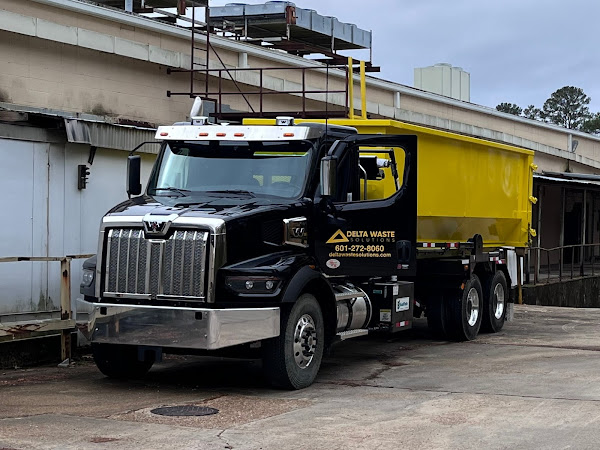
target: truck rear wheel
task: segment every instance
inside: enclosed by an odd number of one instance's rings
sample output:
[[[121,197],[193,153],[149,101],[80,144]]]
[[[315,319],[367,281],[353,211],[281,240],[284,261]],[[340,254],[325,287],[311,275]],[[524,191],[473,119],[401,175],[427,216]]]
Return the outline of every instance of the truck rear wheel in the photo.
[[[475,339],[480,330],[482,319],[482,309],[483,297],[481,284],[477,275],[472,275],[470,279],[466,282],[462,291],[449,291],[446,298],[448,311],[448,331],[451,338],[458,341],[472,340]]]
[[[106,376],[110,378],[125,379],[141,378],[149,371],[155,361],[147,359],[143,361],[139,361],[138,356],[138,348],[134,346],[92,343],[92,352],[94,360],[99,370]]]
[[[440,293],[435,294],[430,294],[426,299],[426,307],[427,323],[429,328],[436,338],[442,339],[446,339],[448,336],[447,330],[448,326],[447,321],[448,321],[444,299],[443,295]]]
[[[490,332],[499,332],[503,327],[505,321],[509,294],[506,278],[502,271],[498,271],[492,276],[488,277],[484,283],[483,292],[483,307],[482,330]]]
[[[273,386],[288,389],[300,389],[310,386],[316,377],[321,364],[324,347],[324,328],[322,311],[314,295],[304,293],[300,296],[291,309],[287,311],[282,311],[280,336],[266,341],[263,347],[263,364],[267,378]]]

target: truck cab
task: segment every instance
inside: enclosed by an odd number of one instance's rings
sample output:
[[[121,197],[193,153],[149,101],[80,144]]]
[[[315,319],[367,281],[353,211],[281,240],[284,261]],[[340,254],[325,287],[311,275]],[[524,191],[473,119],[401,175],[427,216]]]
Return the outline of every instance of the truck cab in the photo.
[[[112,208],[102,220],[97,258],[85,265],[84,301],[92,303],[94,310],[88,329],[96,362],[103,373],[115,377],[141,375],[166,351],[217,352],[222,349],[260,347],[271,382],[279,386],[302,388],[314,381],[325,346],[336,340],[338,332],[366,331],[374,312],[366,293],[360,286],[374,277],[396,276],[401,262],[398,258],[397,238],[408,229],[414,245],[414,226],[399,225],[393,218],[406,207],[405,215],[414,218],[415,197],[407,202],[408,194],[400,189],[387,199],[363,201],[379,189],[367,184],[381,182],[384,164],[390,170],[390,158],[380,158],[381,172],[372,154],[365,160],[370,172],[362,168],[359,147],[393,144],[394,137],[360,137],[352,127],[312,123],[295,126],[291,118],[283,118],[274,126],[228,126],[197,123],[160,127],[155,136],[163,142],[144,194],[140,193],[139,158],[134,155],[129,157],[128,180],[130,199]],[[328,171],[328,193],[323,193],[321,165]],[[412,181],[395,173],[394,186]]]

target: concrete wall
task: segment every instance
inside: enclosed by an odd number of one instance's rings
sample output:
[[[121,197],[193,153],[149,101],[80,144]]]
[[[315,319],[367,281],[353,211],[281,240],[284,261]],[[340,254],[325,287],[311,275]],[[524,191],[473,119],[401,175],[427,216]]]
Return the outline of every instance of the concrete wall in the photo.
[[[600,276],[595,276],[579,279],[540,285],[523,287],[523,300],[525,304],[548,306],[596,308],[600,307]]]
[[[97,250],[98,229],[101,218],[107,210],[126,198],[125,185],[127,152],[101,148],[97,150],[93,164],[90,168],[89,184],[85,190],[77,190],[77,164],[88,164],[89,145],[36,141],[36,129],[12,126],[13,134],[17,128],[23,139],[8,139],[0,137],[0,185],[3,195],[4,220],[0,221],[0,257],[19,256],[63,256],[67,254],[95,254]],[[53,311],[59,306],[60,276],[60,263],[26,262],[0,263],[0,314],[9,322],[9,315]],[[72,299],[78,298],[82,260],[74,260],[72,266]],[[155,155],[142,154],[143,181],[147,180]]]

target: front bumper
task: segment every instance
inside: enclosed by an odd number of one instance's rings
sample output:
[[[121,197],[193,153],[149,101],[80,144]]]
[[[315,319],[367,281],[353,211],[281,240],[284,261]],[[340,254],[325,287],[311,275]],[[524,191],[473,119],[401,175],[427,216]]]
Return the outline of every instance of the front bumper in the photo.
[[[93,307],[87,327],[80,329],[91,342],[105,343],[212,350],[279,336],[280,330],[280,311],[279,307],[265,308],[216,309],[106,304],[91,303]],[[89,307],[90,303],[78,300]]]

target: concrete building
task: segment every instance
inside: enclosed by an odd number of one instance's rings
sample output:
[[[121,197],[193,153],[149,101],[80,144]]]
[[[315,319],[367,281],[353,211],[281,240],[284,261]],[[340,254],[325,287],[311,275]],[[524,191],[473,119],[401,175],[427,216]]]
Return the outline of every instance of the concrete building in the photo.
[[[124,184],[126,153],[139,143],[153,138],[152,127],[185,119],[191,104],[189,96],[167,96],[167,92],[188,92],[207,83],[203,74],[169,73],[171,69],[188,69],[206,64],[206,52],[196,51],[192,60],[189,29],[114,8],[76,0],[3,0],[0,6],[0,174],[0,183],[9,220],[0,221],[0,256],[34,256],[96,253],[98,222],[107,209],[125,198]],[[551,125],[501,113],[494,109],[368,76],[366,113],[371,117],[394,118],[534,149],[538,172],[600,174],[600,138]],[[323,109],[327,99],[329,109],[343,110],[346,104],[346,72],[296,55],[212,35],[209,68],[217,69],[270,67],[274,69],[262,75],[263,89],[276,90],[323,90],[326,85],[337,94],[307,94],[308,109]],[[549,206],[533,220],[543,224],[542,247],[563,243],[567,222],[587,224],[578,237],[581,242],[599,242],[597,205],[600,201],[596,180],[566,180],[550,176],[539,180],[540,204]],[[51,314],[56,309],[59,284],[57,263],[0,263],[0,321],[13,321],[22,316]],[[220,79],[214,71],[208,79],[210,89],[243,87],[256,89],[261,79],[258,71],[234,71]],[[281,96],[266,96],[264,108],[273,111],[299,111],[302,107],[302,97],[293,94]],[[257,97],[231,97],[223,101],[229,110],[243,111],[258,110]],[[88,165],[91,171],[86,189],[77,188],[77,165]],[[145,175],[149,172],[157,147],[142,148]],[[73,298],[78,295],[79,263],[73,265]],[[592,215],[571,216],[560,229],[561,220],[573,211],[593,211]],[[206,35],[195,33],[195,47],[206,49]],[[287,72],[285,67],[308,68],[303,82],[301,71]],[[360,109],[360,99],[356,88],[354,103]]]

